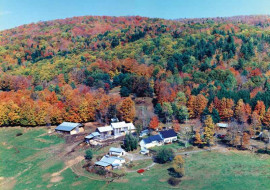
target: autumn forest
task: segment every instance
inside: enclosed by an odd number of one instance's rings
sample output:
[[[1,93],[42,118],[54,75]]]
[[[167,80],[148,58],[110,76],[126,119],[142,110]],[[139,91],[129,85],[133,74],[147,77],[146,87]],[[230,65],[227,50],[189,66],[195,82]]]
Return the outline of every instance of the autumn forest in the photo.
[[[138,97],[152,97],[156,115],[150,123],[155,129],[155,121],[165,122],[177,119],[180,123],[190,118],[204,120],[210,115],[214,123],[222,121],[233,121],[244,126],[251,133],[270,128],[270,73],[269,69],[270,17],[266,16],[256,16],[204,19],[190,19],[172,20],[154,19],[142,17],[110,17],[84,16],[24,25],[0,32],[0,126],[32,126],[54,124],[58,124],[64,121],[83,122],[100,120],[104,122],[111,118],[116,116],[128,122],[133,121],[135,114],[134,100]],[[120,93],[110,92],[116,87],[120,87]]]

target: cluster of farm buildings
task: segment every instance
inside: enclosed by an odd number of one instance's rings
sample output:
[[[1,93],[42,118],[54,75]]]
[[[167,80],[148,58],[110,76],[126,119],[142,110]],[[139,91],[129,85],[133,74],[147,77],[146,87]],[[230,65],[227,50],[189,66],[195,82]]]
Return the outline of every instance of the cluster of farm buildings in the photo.
[[[127,123],[124,121],[120,122],[117,120],[113,120],[110,125],[105,126],[101,127],[97,127],[95,131],[86,136],[85,137],[85,142],[93,145],[97,145],[103,141],[110,139],[115,139],[119,137],[123,137],[125,135],[130,133],[133,134],[136,130],[135,126],[131,123]],[[149,154],[149,148],[157,146],[161,146],[168,143],[171,143],[177,140],[177,133],[173,129],[169,129],[165,130],[159,132],[158,134],[147,137],[145,136],[149,135],[149,131],[145,130],[140,133],[140,137],[144,137],[139,143],[141,149],[140,154]],[[111,147],[107,155],[103,156],[98,162],[95,162],[95,165],[102,167],[106,169],[113,169],[121,167],[125,163],[125,159],[121,157],[127,153],[121,148]],[[64,133],[72,135],[77,134],[84,131],[84,125],[80,123],[63,122],[62,124],[58,125],[55,129],[56,132]]]

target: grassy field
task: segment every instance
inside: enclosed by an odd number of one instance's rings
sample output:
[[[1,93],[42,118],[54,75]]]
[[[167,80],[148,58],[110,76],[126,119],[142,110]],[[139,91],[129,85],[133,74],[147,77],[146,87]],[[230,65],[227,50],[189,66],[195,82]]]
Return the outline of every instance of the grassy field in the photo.
[[[157,190],[162,189],[173,189],[167,182],[169,176],[168,170],[171,166],[171,164],[160,165],[156,164],[148,171],[141,175],[133,171],[128,172],[126,176],[111,183],[107,183],[100,177],[89,173],[82,169],[84,160],[71,164],[74,158],[79,158],[84,151],[79,151],[73,155],[65,155],[66,151],[69,147],[65,144],[64,140],[54,135],[48,135],[45,128],[26,129],[20,128],[1,128],[0,133],[0,189],[93,189],[153,189]],[[185,165],[186,175],[182,180],[177,189],[243,189],[270,189],[270,157],[265,155],[257,155],[246,152],[230,152],[202,152],[191,155],[185,158]],[[150,160],[134,163],[135,166],[129,170],[135,170],[146,167],[151,164]],[[20,132],[24,134],[20,136],[15,135]]]

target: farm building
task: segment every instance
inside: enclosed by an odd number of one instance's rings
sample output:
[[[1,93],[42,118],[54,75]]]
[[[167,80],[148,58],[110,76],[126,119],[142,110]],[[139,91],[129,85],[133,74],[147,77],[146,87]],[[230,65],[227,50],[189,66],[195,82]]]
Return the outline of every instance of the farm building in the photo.
[[[172,142],[177,140],[177,134],[173,129],[169,129],[169,130],[160,131],[160,134],[162,138],[164,143],[172,143]]]
[[[218,123],[216,124],[217,128],[217,133],[219,134],[223,134],[223,135],[227,133],[227,128],[228,130],[229,124],[227,123]]]
[[[125,155],[125,151],[121,148],[119,148],[111,147],[109,150],[109,155],[112,156],[119,156],[117,157],[121,156],[124,156]]]
[[[96,131],[100,133],[100,137],[103,138],[107,138],[112,136],[113,134],[114,136],[115,137],[122,136],[130,132],[134,132],[136,128],[135,127],[132,123],[127,123],[123,121],[124,122],[119,122],[111,123],[111,125],[102,127],[98,127]]]
[[[102,127],[99,127],[95,130],[100,133],[100,137],[102,138],[106,138],[111,137],[112,133],[113,130],[111,126],[106,126]]]
[[[228,126],[228,123],[217,123],[217,127],[222,128],[228,128],[229,124]]]
[[[125,163],[125,159],[117,157],[110,156],[106,155],[107,156],[103,156],[101,160],[97,162],[94,163],[96,164],[94,165],[99,166],[107,170],[115,169],[120,167]]]
[[[150,153],[149,152],[149,150],[143,147],[142,146],[140,153],[145,155],[146,154]]]
[[[94,132],[90,134],[85,137],[85,141],[88,142],[91,140],[93,140],[99,137],[100,137],[100,133],[98,132]]]
[[[80,132],[83,132],[84,130],[84,125],[80,123],[64,122],[62,124],[58,125],[55,129],[56,132],[66,133],[68,134],[72,134],[70,135],[76,134]]]
[[[136,128],[135,127],[133,124],[134,123],[127,123],[125,121],[121,122],[111,123],[111,127],[113,128],[113,132],[114,136],[122,136],[130,132],[134,132]]]
[[[163,141],[162,137],[158,134],[158,135],[151,136],[147,138],[141,140],[140,143],[141,149],[145,149],[150,148],[155,146],[159,146],[163,145]]]

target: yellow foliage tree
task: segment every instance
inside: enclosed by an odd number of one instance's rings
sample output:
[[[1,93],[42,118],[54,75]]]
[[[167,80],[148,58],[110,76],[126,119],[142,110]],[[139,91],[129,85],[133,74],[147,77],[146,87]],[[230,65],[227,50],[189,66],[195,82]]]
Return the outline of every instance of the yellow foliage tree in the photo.
[[[181,155],[177,155],[177,157],[176,155],[173,161],[173,168],[174,170],[178,175],[180,177],[184,176],[185,173],[184,168],[184,160]]]
[[[213,138],[214,132],[214,124],[211,116],[209,115],[208,115],[204,123],[204,137],[205,143],[209,145],[213,145],[214,143],[214,136]]]

